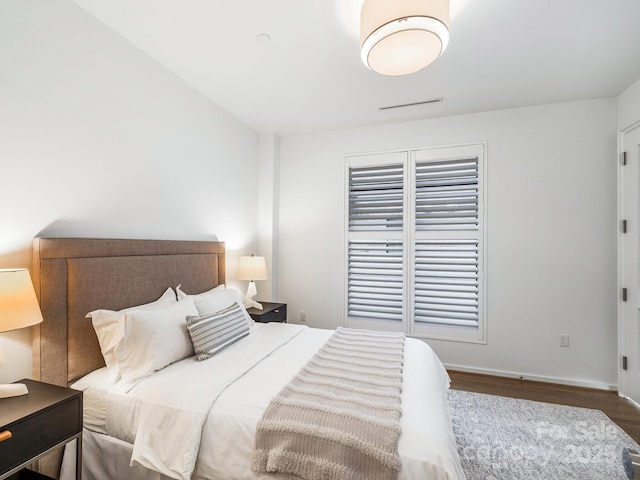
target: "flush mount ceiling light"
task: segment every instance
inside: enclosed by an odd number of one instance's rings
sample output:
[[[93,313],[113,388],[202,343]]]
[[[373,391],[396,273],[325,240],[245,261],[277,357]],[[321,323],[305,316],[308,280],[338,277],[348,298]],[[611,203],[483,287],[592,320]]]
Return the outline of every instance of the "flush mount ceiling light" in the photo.
[[[364,0],[361,12],[361,56],[365,65],[371,69],[384,75],[394,76],[410,74],[420,70],[433,62],[445,49],[449,40],[449,7],[448,0]]]

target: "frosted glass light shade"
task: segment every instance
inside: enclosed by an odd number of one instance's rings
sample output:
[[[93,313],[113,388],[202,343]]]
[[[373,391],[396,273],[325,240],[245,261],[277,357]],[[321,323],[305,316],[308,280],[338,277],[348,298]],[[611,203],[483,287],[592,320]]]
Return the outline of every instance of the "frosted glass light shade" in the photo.
[[[251,255],[253,256],[240,256],[237,275],[237,280],[246,280],[251,281],[264,280],[268,279],[265,257]]]
[[[28,270],[24,269],[0,269],[0,332],[4,332],[27,327],[37,324],[43,321],[42,315],[39,306]]]
[[[361,11],[361,56],[365,65],[371,69],[384,75],[394,76],[410,74],[420,70],[430,64],[445,50],[449,40],[449,7],[448,0],[364,0]]]

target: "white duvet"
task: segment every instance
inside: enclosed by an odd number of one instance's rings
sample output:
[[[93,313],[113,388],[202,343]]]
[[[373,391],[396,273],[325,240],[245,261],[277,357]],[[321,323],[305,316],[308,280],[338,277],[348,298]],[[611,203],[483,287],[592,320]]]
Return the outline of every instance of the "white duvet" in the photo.
[[[131,464],[146,467],[170,478],[221,480],[268,479],[269,475],[257,475],[250,470],[250,461],[256,425],[270,400],[313,355],[331,335],[333,331],[313,329],[293,324],[270,323],[254,325],[249,336],[212,358],[202,362],[189,358],[171,365],[145,379],[126,394],[103,390],[105,386],[84,380],[74,386],[85,391],[85,398],[92,399],[93,411],[105,415],[104,422],[100,419],[93,419],[84,426],[94,425],[97,431],[133,444]],[[407,338],[403,371],[401,434],[398,448],[401,459],[400,480],[435,479],[464,479],[452,431],[446,397],[449,379],[445,369],[428,345],[417,340]]]

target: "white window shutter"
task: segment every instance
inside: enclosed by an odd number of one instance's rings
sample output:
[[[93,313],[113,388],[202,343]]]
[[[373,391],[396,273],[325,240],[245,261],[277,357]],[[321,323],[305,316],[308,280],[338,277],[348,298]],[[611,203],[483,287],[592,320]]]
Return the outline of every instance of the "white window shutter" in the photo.
[[[477,233],[479,225],[479,160],[477,155],[459,158],[417,161],[415,167],[415,219],[416,241],[414,251],[414,322],[449,325],[478,326],[479,259]]]
[[[416,205],[415,222],[415,230],[478,230],[478,157],[473,158],[425,162],[418,162],[416,166],[415,201]]]
[[[368,167],[354,168],[349,168],[349,231],[403,230],[403,202],[404,188],[403,165],[384,165]]]
[[[485,274],[484,267],[485,245],[484,206],[485,144],[470,144],[347,157],[346,273],[345,317],[347,325],[363,328],[401,330],[413,336],[477,342],[485,342]]]
[[[415,252],[415,299],[414,311],[415,321],[442,324],[472,326],[478,326],[478,241],[447,240],[449,241],[421,241],[416,243]]]
[[[382,320],[402,321],[404,277],[403,270],[403,250],[401,242],[374,241],[350,241],[348,248],[348,313],[349,317],[370,318]]]

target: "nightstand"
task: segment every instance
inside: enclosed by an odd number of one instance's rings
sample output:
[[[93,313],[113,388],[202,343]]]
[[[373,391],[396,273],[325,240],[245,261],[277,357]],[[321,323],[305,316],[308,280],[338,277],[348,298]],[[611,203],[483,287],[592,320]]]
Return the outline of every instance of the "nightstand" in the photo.
[[[81,480],[82,450],[82,392],[67,388],[26,379],[19,382],[27,384],[29,393],[22,396],[0,399],[0,480],[24,478],[44,479],[50,478],[34,472],[23,470],[26,466],[37,460],[54,449],[77,439],[76,470],[76,480]]]
[[[262,304],[263,309],[261,310],[252,307],[246,310],[254,321],[262,323],[277,322],[286,323],[287,319],[287,306],[285,303],[257,302]]]

